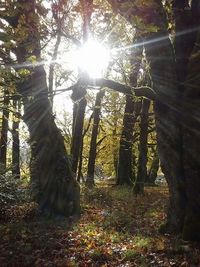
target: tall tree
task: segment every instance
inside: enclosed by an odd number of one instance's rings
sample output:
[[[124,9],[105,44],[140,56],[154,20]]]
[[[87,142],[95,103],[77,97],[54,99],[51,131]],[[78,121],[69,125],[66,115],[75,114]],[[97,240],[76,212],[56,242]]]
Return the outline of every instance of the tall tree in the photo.
[[[6,170],[7,152],[8,130],[9,109],[8,107],[9,103],[9,94],[8,89],[4,89],[4,97],[3,104],[2,121],[1,129],[0,142],[0,168],[1,172],[4,172]]]
[[[73,176],[70,164],[65,148],[63,138],[55,123],[50,103],[48,99],[48,90],[46,82],[46,74],[42,64],[28,65],[25,70],[22,68],[30,58],[34,58],[36,62],[40,63],[41,59],[40,32],[39,33],[40,25],[39,14],[43,9],[37,7],[35,0],[26,1],[20,0],[10,3],[5,3],[6,10],[1,10],[1,18],[7,21],[12,28],[15,45],[15,52],[19,66],[23,66],[19,70],[19,74],[23,71],[26,71],[27,75],[19,81],[18,87],[18,92],[22,95],[24,107],[24,120],[28,127],[30,135],[31,153],[31,181],[34,188],[35,198],[38,203],[40,208],[43,213],[51,214],[60,214],[65,216],[78,214],[80,210],[79,195],[79,187]]]
[[[139,151],[138,166],[137,175],[134,187],[134,192],[138,194],[140,194],[144,193],[144,184],[147,178],[147,151],[148,129],[148,115],[150,103],[151,102],[147,99],[143,99],[141,112],[140,121],[140,128],[139,147]]]
[[[20,178],[20,145],[19,132],[20,114],[20,107],[21,105],[19,101],[14,99],[13,102],[13,106],[14,114],[12,122],[12,173],[15,178]]]
[[[120,141],[119,155],[117,175],[117,184],[120,185],[125,184],[132,185],[134,178],[132,162],[132,149],[133,137],[134,127],[138,114],[138,107],[137,103],[134,103],[134,94],[126,94],[126,100],[124,113],[122,131]],[[133,51],[131,56],[132,66],[132,71],[130,79],[130,82],[133,87],[137,87],[137,79],[139,71],[141,65],[143,46],[139,46],[134,48],[134,53]],[[140,38],[135,38],[135,42],[140,42]]]
[[[87,101],[85,97],[86,95],[86,91],[85,87],[82,87],[78,85],[76,89],[74,89],[72,96],[73,101],[74,99],[73,115],[72,144],[71,144],[72,164],[72,169],[74,173],[75,174],[76,174],[78,166],[78,164],[80,156],[81,147],[83,130],[85,112]]]
[[[73,117],[72,142],[71,148],[72,160],[72,169],[75,174],[76,174],[78,166],[78,163],[80,156],[81,147],[83,130],[85,111],[87,103],[86,96],[86,90],[85,86],[77,84],[77,87],[73,89],[72,98],[73,102],[74,100]],[[82,30],[83,28],[83,43],[86,43],[89,37],[90,33],[90,26],[91,18],[93,10],[93,0],[80,0],[81,7],[82,9],[83,25]],[[84,76],[89,74],[84,72],[82,74],[81,70],[79,74],[84,81]]]
[[[153,151],[153,155],[152,162],[148,171],[146,182],[149,185],[155,185],[155,182],[158,174],[159,166],[159,158],[157,150],[157,148],[154,148]]]
[[[87,176],[86,183],[89,185],[94,185],[94,179],[95,163],[96,155],[97,143],[97,139],[99,127],[100,118],[101,106],[101,102],[103,97],[105,93],[105,90],[101,89],[97,94],[96,97],[93,115],[93,124],[91,138],[89,154],[87,172]]]
[[[200,227],[199,220],[200,222],[200,214],[199,210],[200,202],[199,194],[200,188],[199,178],[200,162],[198,155],[199,147],[199,136],[197,131],[199,131],[200,125],[199,121],[195,114],[199,113],[199,105],[200,101],[199,88],[199,68],[200,64],[199,47],[200,42],[199,38],[200,34],[200,3],[198,0],[184,1],[177,0],[172,2],[172,5],[174,13],[176,35],[175,40],[176,70],[178,82],[178,89],[180,93],[181,106],[180,108],[179,119],[182,123],[181,127],[182,134],[180,142],[181,147],[182,175],[182,183],[181,185],[182,193],[185,197],[184,208],[183,237],[187,239],[200,239],[199,231]]]
[[[192,77],[198,77],[196,71],[191,71],[191,66],[198,62],[199,64],[199,53],[190,53],[199,51],[199,47],[195,45],[199,34],[200,12],[200,4],[198,0],[188,1],[174,1],[175,11],[179,12],[175,14],[176,20],[176,37],[185,35],[184,38],[177,38],[177,43],[183,45],[182,49],[187,53],[183,55],[180,50],[176,57],[174,54],[174,50],[168,35],[167,28],[166,17],[161,0],[155,0],[145,6],[140,6],[136,9],[135,4],[127,0],[125,4],[114,0],[109,2],[131,23],[133,23],[135,15],[140,15],[145,23],[151,26],[152,31],[146,34],[145,50],[150,66],[152,79],[154,88],[157,94],[157,100],[155,103],[155,109],[158,149],[162,169],[168,182],[170,195],[170,205],[165,230],[172,232],[182,232],[185,239],[200,239],[199,230],[199,222],[200,218],[199,209],[200,201],[199,196],[200,186],[198,177],[200,163],[197,156],[198,146],[197,146],[199,135],[197,134],[199,127],[199,123],[195,116],[190,115],[198,113],[199,101],[199,95],[197,89],[197,83],[198,79],[193,79],[188,83],[185,78],[192,73]],[[177,63],[181,61],[186,63],[185,66],[178,67]],[[195,94],[195,104],[191,101]],[[185,23],[189,17],[189,23]],[[182,30],[178,31],[180,25]],[[184,84],[185,90],[182,88]],[[173,67],[176,66],[176,71]],[[187,72],[185,68],[187,65]]]

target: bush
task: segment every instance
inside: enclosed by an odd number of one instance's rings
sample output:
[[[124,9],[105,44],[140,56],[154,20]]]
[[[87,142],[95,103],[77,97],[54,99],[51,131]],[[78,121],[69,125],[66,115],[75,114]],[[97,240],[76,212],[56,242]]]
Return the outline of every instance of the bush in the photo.
[[[28,190],[27,188],[23,186],[22,182],[18,179],[14,178],[11,174],[2,174],[4,175],[0,175],[0,215],[2,215],[6,209],[8,209],[10,206],[22,203],[29,200],[29,195]]]

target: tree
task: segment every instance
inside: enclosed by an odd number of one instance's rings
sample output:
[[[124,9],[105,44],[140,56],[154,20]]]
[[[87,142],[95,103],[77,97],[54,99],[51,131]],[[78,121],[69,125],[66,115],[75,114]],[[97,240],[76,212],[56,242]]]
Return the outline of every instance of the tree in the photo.
[[[140,108],[133,94],[126,94],[126,101],[124,113],[122,130],[120,142],[119,155],[117,175],[117,184],[120,185],[125,184],[132,185],[133,183],[134,177],[132,161],[132,147],[134,127],[137,118],[139,113]],[[133,51],[130,60],[132,64],[132,68],[130,76],[130,83],[132,87],[137,87],[137,79],[139,71],[141,64],[143,47],[139,47],[134,49],[134,53]],[[137,39],[137,33],[134,41],[139,41],[139,36]]]
[[[1,134],[0,139],[0,168],[1,172],[5,172],[6,168],[7,154],[7,140],[8,128],[9,110],[8,106],[9,104],[9,98],[8,89],[4,89],[3,109],[2,116]]]
[[[75,174],[76,174],[78,166],[78,160],[79,162],[82,140],[83,129],[84,121],[85,111],[87,103],[86,96],[86,87],[85,87],[78,84],[76,88],[75,86],[72,95],[72,100],[74,101],[73,116],[72,142],[71,148],[72,160],[72,169]],[[83,20],[83,42],[86,43],[90,34],[90,26],[91,18],[93,10],[93,0],[80,0],[81,7]],[[84,79],[85,74],[87,76],[88,74],[83,71],[83,73],[79,73],[80,77]]]
[[[140,194],[144,193],[144,184],[147,178],[147,150],[148,130],[148,115],[150,103],[151,102],[147,99],[143,99],[141,112],[140,121],[140,128],[139,147],[139,151],[138,166],[137,175],[134,187],[134,191],[137,195],[138,193]]]
[[[19,100],[15,100],[14,98],[13,102],[13,106],[14,112],[12,122],[12,173],[15,178],[20,178],[20,145],[19,132],[20,114],[20,108],[21,104]]]
[[[198,146],[198,136],[199,123],[192,114],[198,112],[198,108],[199,96],[197,92],[197,83],[198,79],[192,79],[188,84],[187,79],[192,73],[192,77],[197,77],[197,72],[191,67],[199,63],[198,48],[194,45],[198,40],[199,31],[197,28],[199,25],[200,6],[199,1],[192,0],[190,9],[189,1],[173,1],[175,15],[176,26],[175,33],[175,48],[180,47],[174,51],[171,41],[168,36],[167,28],[166,15],[161,1],[155,0],[145,6],[139,6],[138,10],[131,1],[126,1],[126,4],[110,1],[114,8],[131,23],[134,23],[134,16],[139,15],[142,19],[145,25],[151,26],[151,31],[146,33],[146,39],[144,44],[147,58],[150,65],[150,71],[154,89],[157,95],[157,100],[155,104],[156,127],[158,146],[158,151],[162,169],[168,182],[170,195],[170,207],[168,212],[167,223],[165,226],[165,231],[183,233],[183,238],[188,239],[200,239],[199,233],[200,221],[199,207],[199,197],[200,186],[198,177],[200,163],[197,156]],[[195,95],[195,104],[192,104],[192,99]],[[176,71],[173,67],[176,66]]]
[[[12,29],[16,48],[15,49],[18,64],[22,66],[18,71],[18,76],[21,73],[26,73],[25,77],[21,77],[17,87],[19,93],[22,95],[24,107],[24,120],[28,127],[30,135],[31,155],[31,180],[36,199],[42,212],[50,215],[57,214],[68,216],[80,213],[79,192],[79,187],[75,180],[74,180],[69,159],[65,149],[63,138],[55,123],[50,103],[48,99],[48,90],[46,82],[46,74],[42,64],[28,64],[25,69],[23,67],[26,62],[31,59],[35,60],[37,63],[41,62],[41,51],[39,25],[40,27],[39,14],[44,9],[39,9],[34,0],[27,2],[23,0],[19,0],[10,4],[5,3],[6,10],[1,10],[1,18],[7,21]]]
[[[198,75],[200,62],[199,51],[199,43],[200,9],[200,4],[198,0],[188,1],[179,1],[177,0],[172,2],[173,11],[175,23],[175,28],[176,36],[174,44],[175,48],[176,64],[176,71],[178,83],[178,89],[180,93],[180,100],[181,100],[178,117],[181,122],[181,136],[180,140],[181,166],[181,173],[182,177],[181,184],[181,189],[179,189],[182,195],[183,202],[181,203],[184,211],[184,219],[182,223],[183,233],[183,237],[186,239],[200,239],[200,235],[198,235],[200,227],[200,213],[198,208],[200,204],[199,194],[200,188],[199,178],[200,162],[197,156],[199,148],[197,144],[199,143],[199,136],[196,131],[200,126],[198,119],[192,114],[199,113],[199,80]],[[188,34],[183,35],[184,31]]]
[[[155,180],[156,180],[159,168],[159,159],[157,149],[158,148],[154,149],[153,153],[153,157],[152,162],[148,171],[146,182],[149,185],[155,185]]]
[[[97,140],[98,133],[100,118],[101,106],[101,102],[103,97],[105,94],[105,90],[101,89],[97,94],[96,97],[93,115],[93,124],[91,138],[89,154],[88,162],[87,175],[86,183],[90,186],[90,185],[94,185],[94,180],[95,162],[96,158]]]

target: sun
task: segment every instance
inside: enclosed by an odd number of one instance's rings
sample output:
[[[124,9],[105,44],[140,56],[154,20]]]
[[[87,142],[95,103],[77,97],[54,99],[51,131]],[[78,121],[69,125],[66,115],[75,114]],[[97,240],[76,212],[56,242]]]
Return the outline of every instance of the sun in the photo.
[[[109,63],[110,55],[109,49],[105,47],[100,43],[92,39],[89,39],[76,53],[75,63],[79,69],[80,70],[87,73],[88,74],[90,78],[100,78],[104,75]]]

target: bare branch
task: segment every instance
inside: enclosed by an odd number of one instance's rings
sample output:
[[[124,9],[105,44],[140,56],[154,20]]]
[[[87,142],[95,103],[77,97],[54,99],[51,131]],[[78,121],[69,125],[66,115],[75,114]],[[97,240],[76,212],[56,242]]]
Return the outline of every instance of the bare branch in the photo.
[[[155,101],[157,98],[156,94],[152,88],[148,86],[134,87],[128,86],[112,80],[101,78],[96,79],[92,79],[88,77],[84,77],[83,79],[79,79],[77,83],[70,87],[65,89],[59,89],[59,91],[67,91],[72,90],[78,86],[82,85],[85,87],[89,86],[98,87],[106,87],[110,89],[112,89],[118,92],[125,94],[133,94],[138,97],[144,97],[149,99]]]

